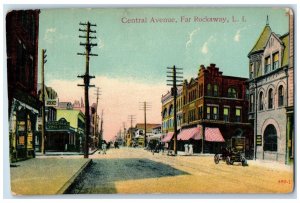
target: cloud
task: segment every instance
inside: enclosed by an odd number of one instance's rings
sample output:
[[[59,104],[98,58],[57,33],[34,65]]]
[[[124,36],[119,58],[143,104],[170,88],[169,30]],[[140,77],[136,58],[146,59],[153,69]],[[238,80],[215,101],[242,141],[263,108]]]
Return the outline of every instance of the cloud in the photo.
[[[133,125],[144,122],[144,116],[143,111],[139,110],[140,102],[146,101],[151,104],[151,109],[147,113],[147,122],[161,124],[161,96],[167,92],[168,88],[165,84],[150,84],[140,83],[130,78],[110,78],[102,76],[95,76],[97,77],[90,82],[101,89],[101,94],[98,107],[98,115],[100,115],[103,108],[104,114],[104,139],[110,139],[114,137],[123,125],[123,122],[126,122],[126,128],[130,127],[130,122],[128,119],[128,115],[136,115],[136,121]],[[74,100],[79,100],[84,99],[84,90],[82,87],[78,87],[77,84],[82,84],[82,80],[69,81],[65,80],[53,80],[47,84],[47,85],[53,88],[58,94],[60,101],[67,101],[74,102]],[[96,103],[95,88],[89,88],[89,104]]]
[[[186,48],[192,43],[193,37],[200,29],[201,28],[198,28],[189,33],[189,39],[186,43]]]
[[[210,36],[207,41],[206,40],[201,48],[201,52],[204,54],[207,54],[209,51],[209,47],[208,47],[211,42],[216,42],[216,38],[214,36]]]
[[[237,31],[234,37],[234,41],[239,42],[240,40],[240,34],[241,30],[240,29],[238,30]]]
[[[203,54],[207,54],[208,52],[208,42],[205,42],[202,47],[201,51]]]
[[[248,25],[237,30],[233,38],[234,41],[236,42],[240,42],[241,38],[241,31],[247,30],[249,28],[256,25],[257,24],[250,24],[252,25]]]
[[[54,34],[56,32],[56,28],[47,28],[45,32],[44,38],[44,42],[45,41],[51,44],[53,43],[53,32]]]

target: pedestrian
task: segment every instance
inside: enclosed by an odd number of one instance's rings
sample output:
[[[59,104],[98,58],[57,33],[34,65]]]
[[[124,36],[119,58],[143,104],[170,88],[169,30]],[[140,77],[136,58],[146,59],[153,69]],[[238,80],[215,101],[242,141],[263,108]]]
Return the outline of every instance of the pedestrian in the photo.
[[[105,142],[102,143],[102,148],[103,154],[106,154],[106,147],[107,147]]]

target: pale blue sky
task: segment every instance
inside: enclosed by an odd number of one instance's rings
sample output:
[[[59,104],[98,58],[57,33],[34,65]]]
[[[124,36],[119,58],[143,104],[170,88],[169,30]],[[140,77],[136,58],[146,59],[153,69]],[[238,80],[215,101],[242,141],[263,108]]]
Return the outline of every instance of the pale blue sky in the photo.
[[[40,14],[39,49],[47,49],[48,61],[45,67],[46,82],[53,80],[76,80],[78,74],[84,74],[85,58],[81,56],[77,56],[77,52],[83,52],[84,48],[78,43],[85,40],[78,38],[79,33],[79,22],[89,21],[97,24],[96,32],[98,46],[92,49],[92,53],[97,53],[99,57],[91,57],[90,74],[116,78],[120,77],[132,79],[139,82],[151,84],[156,83],[165,83],[166,77],[166,67],[175,65],[184,69],[184,77],[189,78],[196,75],[200,64],[208,65],[213,62],[220,68],[224,75],[248,77],[248,60],[247,55],[253,46],[266,23],[266,16],[269,15],[269,23],[273,31],[278,34],[285,34],[288,30],[288,18],[285,14],[285,9],[271,8],[163,8],[151,8],[143,9],[64,9],[42,10]],[[121,22],[121,17],[134,18],[142,18],[147,17],[149,22],[151,17],[159,18],[172,17],[177,18],[177,23],[137,23],[125,24]],[[205,17],[225,17],[230,21],[223,23],[206,22],[198,23],[193,21],[194,16]],[[245,17],[246,22],[232,23],[232,16],[238,18]],[[181,16],[187,16],[192,18],[190,23],[180,23]]]

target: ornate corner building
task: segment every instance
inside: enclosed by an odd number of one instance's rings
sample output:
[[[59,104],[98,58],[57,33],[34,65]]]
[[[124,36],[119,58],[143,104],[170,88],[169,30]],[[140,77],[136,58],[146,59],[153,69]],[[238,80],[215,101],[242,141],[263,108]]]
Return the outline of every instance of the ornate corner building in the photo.
[[[289,17],[289,32],[282,35],[276,34],[269,25],[268,20],[263,30],[248,56],[249,60],[249,91],[250,95],[248,120],[252,123],[254,131],[254,159],[270,160],[288,164],[293,160],[294,154],[294,92],[294,36],[293,15],[290,10]]]

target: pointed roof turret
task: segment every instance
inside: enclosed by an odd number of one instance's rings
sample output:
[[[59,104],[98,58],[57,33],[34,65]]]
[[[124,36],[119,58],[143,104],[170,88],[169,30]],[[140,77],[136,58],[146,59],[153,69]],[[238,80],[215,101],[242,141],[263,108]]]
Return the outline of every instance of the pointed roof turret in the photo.
[[[262,32],[256,42],[254,46],[250,52],[249,52],[248,56],[252,54],[253,53],[261,51],[263,51],[266,44],[268,40],[270,35],[271,35],[272,31],[269,25],[268,15],[267,17],[267,21],[265,26]]]

